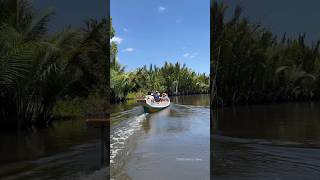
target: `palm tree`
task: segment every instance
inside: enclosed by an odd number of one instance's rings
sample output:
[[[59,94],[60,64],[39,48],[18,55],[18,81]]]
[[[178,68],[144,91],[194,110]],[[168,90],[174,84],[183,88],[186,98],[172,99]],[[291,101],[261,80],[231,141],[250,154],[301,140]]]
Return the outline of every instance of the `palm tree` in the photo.
[[[282,66],[277,68],[275,72],[281,82],[279,83],[283,83],[283,84],[280,90],[280,93],[289,95],[294,96],[291,98],[296,98],[300,96],[304,96],[310,98],[312,98],[313,94],[313,89],[309,88],[308,87],[306,83],[308,83],[308,80],[311,80],[311,82],[315,81],[317,77],[312,74],[305,72],[302,68],[302,66],[292,65],[294,66]],[[281,77],[279,76],[284,75]]]
[[[49,36],[47,33],[47,24],[53,13],[52,11],[45,11],[38,16],[33,10],[30,1],[24,0],[11,1],[7,0],[0,1],[0,41],[1,45],[0,54],[1,65],[0,74],[0,100],[2,105],[0,113],[1,119],[9,121],[20,129],[23,128],[29,128],[33,125],[40,126],[45,126],[52,121],[53,117],[52,110],[58,100],[67,95],[78,96],[87,96],[94,89],[102,94],[105,90],[104,83],[107,83],[105,75],[106,63],[108,58],[106,52],[109,44],[105,41],[108,31],[106,27],[107,21],[104,19],[100,21],[92,20],[88,21],[85,28],[80,30],[67,29],[61,32]]]
[[[227,7],[222,4],[218,4],[216,1],[212,0],[211,2],[210,9],[210,18],[211,24],[210,22],[211,36],[210,34],[211,42],[210,40],[211,44],[210,46],[212,55],[210,59],[210,74],[211,80],[210,78],[211,99],[211,106],[213,106],[214,99],[216,99],[216,92],[217,94],[216,85],[216,78],[217,74],[220,55],[223,32],[224,26],[223,28],[224,15],[226,8]]]
[[[211,71],[210,78],[211,92],[211,104],[218,94],[225,104],[252,103],[256,103],[276,101],[293,100],[320,99],[318,80],[319,69],[319,50],[320,42],[318,41],[310,46],[305,41],[305,33],[295,38],[289,38],[284,34],[282,39],[278,39],[273,33],[259,24],[251,22],[248,19],[241,16],[242,9],[238,7],[235,8],[233,17],[229,21],[224,21],[225,6],[214,1],[211,5],[211,39]]]

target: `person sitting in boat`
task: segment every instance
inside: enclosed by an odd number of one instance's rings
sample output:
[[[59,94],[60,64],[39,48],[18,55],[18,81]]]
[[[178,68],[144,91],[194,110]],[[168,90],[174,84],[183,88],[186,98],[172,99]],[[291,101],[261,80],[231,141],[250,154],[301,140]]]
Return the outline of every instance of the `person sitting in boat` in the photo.
[[[149,92],[148,93],[146,97],[146,99],[152,101],[150,102],[154,102],[154,98],[153,93]]]
[[[167,94],[163,92],[161,96],[161,97],[165,98],[163,97],[167,97]]]
[[[160,101],[160,94],[157,90],[156,93],[155,92],[153,96],[155,101],[158,102]]]
[[[160,100],[161,101],[167,101],[167,94],[163,92],[161,95]]]

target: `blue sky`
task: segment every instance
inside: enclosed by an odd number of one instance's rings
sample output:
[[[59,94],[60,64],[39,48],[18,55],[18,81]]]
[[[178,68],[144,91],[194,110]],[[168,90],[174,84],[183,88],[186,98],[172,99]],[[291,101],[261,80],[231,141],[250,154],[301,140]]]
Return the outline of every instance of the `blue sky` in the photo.
[[[107,16],[107,4],[106,0],[49,0],[33,0],[33,3],[36,10],[40,10],[40,12],[47,9],[52,9],[55,13],[49,22],[49,32],[57,32],[69,26],[77,28],[85,26],[85,21],[91,18],[99,20]]]
[[[131,70],[144,65],[154,64],[161,67],[165,61],[185,63],[190,68],[198,72],[204,72],[209,74],[210,58],[210,0],[117,0],[110,0],[111,10],[111,16],[113,21],[113,25],[116,31],[116,36],[112,41],[118,42],[118,59],[120,63],[126,65],[126,70]]]
[[[281,38],[284,32],[286,32],[288,37],[296,37],[300,34],[306,33],[306,42],[310,43],[315,42],[320,38],[320,23],[318,23],[320,15],[320,9],[319,11],[320,4],[320,0],[310,0],[306,1],[298,0],[271,0],[265,1],[243,0],[219,0],[219,2],[222,2],[229,7],[227,13],[227,18],[233,15],[233,12],[236,5],[240,5],[243,9],[243,16],[248,17],[251,22],[259,23],[273,32],[279,37]]]

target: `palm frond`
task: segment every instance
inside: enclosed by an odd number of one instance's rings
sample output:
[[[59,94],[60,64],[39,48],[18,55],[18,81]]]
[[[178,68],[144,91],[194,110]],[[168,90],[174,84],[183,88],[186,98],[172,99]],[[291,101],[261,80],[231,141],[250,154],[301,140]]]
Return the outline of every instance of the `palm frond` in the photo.
[[[52,9],[47,9],[40,14],[33,18],[24,31],[25,36],[27,39],[31,39],[40,37],[46,33],[46,31],[47,33],[48,23],[50,19],[54,14]]]

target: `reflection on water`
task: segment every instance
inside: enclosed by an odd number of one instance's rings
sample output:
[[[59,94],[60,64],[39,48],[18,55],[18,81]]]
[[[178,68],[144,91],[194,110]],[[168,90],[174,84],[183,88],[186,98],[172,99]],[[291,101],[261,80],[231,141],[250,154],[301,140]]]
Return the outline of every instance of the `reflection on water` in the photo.
[[[263,105],[240,107],[230,107],[218,110],[218,121],[215,115],[212,116],[216,133],[212,135],[213,141],[213,174],[215,179],[232,179],[237,177],[237,179],[316,179],[320,179],[320,103],[293,103],[291,104],[281,104]]]
[[[73,119],[75,120],[56,121],[53,127],[36,132],[27,134],[7,133],[1,133],[0,140],[1,144],[0,149],[0,179],[49,179],[72,178],[80,177],[86,174],[90,173],[99,168],[99,143],[98,139],[99,135],[95,129],[86,127],[83,119]]]
[[[121,113],[125,111],[130,110],[134,108],[138,105],[136,101],[137,100],[131,99],[129,100],[127,100],[126,103],[115,104],[111,105],[111,114],[117,113]]]
[[[170,98],[171,101],[177,104],[184,105],[201,106],[208,106],[210,105],[210,101],[209,96],[208,94],[200,94],[202,95],[197,95],[179,96],[174,96]]]
[[[208,106],[207,100],[209,95],[189,96],[175,97],[171,98],[173,103],[170,107],[153,114],[147,114],[145,119],[140,122],[141,126],[140,130],[135,129],[133,134],[124,141],[125,148],[120,149],[126,153],[120,153],[115,161],[116,165],[112,166],[112,172],[114,179],[137,179],[141,180],[158,179],[209,179],[209,147],[210,143],[209,130],[209,108],[203,106]],[[123,128],[127,124],[123,124],[115,128]],[[135,119],[134,115],[125,122]]]

